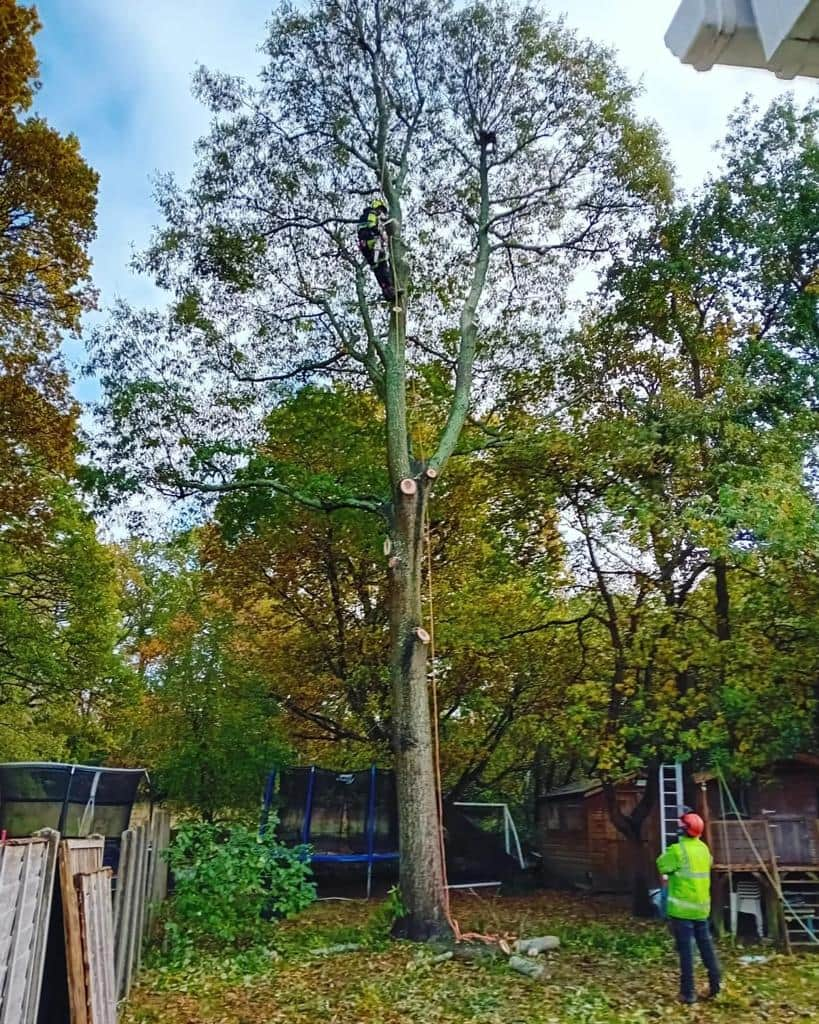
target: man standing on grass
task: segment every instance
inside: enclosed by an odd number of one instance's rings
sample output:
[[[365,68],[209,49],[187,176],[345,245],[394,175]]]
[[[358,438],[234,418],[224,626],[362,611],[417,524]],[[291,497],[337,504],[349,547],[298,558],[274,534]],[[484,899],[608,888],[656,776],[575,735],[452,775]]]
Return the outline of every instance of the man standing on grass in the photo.
[[[711,852],[700,838],[704,830],[704,820],[694,812],[686,812],[680,817],[681,833],[678,841],[657,858],[657,870],[668,879],[667,911],[680,959],[680,1002],[690,1004],[697,1002],[694,979],[693,942],[695,940],[709,978],[708,998],[714,998],[719,994],[721,979],[720,966],[709,931],[710,901]]]

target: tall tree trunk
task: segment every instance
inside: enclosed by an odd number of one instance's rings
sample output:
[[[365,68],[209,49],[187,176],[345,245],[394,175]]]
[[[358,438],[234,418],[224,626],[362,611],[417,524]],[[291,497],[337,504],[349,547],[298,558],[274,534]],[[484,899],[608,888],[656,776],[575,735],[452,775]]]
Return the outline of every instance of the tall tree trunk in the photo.
[[[421,594],[424,553],[424,522],[429,482],[422,474],[411,481],[415,488],[414,493],[406,494],[399,485],[395,493],[390,566],[390,633],[394,734],[394,750],[400,833],[400,892],[407,913],[395,926],[396,935],[420,941],[452,934],[446,911],[446,893],[440,841],[440,826],[437,801],[437,777],[433,745],[427,672],[429,636],[423,628]]]
[[[653,910],[649,896],[649,884],[652,877],[652,869],[650,844],[643,839],[642,830],[659,798],[659,761],[651,758],[646,767],[646,785],[640,800],[630,814],[623,813],[618,804],[616,782],[603,781],[603,792],[610,820],[628,842],[632,871],[632,911],[636,917],[653,917]]]
[[[727,562],[724,556],[720,556],[715,559],[714,567],[715,577],[715,612],[717,636],[720,641],[729,640],[731,636],[730,619],[730,597],[728,581],[728,569]]]
[[[639,918],[648,918],[653,917],[654,911],[649,894],[651,875],[651,859],[648,841],[641,837],[642,826],[638,826],[636,832],[629,837],[629,846],[633,869],[632,884],[632,914]]]

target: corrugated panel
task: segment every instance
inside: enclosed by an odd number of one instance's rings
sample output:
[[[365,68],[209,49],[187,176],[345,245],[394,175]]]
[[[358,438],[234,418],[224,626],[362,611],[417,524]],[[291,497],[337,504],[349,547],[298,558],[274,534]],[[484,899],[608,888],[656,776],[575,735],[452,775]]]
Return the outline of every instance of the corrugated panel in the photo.
[[[50,912],[56,846],[59,836],[55,834],[26,840],[14,840],[0,848],[0,1024],[32,1024],[36,1019],[41,985],[46,936]]]
[[[111,895],[111,870],[106,868],[87,874],[80,874],[76,880],[80,901],[86,998],[89,1024],[116,1024],[116,988],[114,970],[113,923]]]
[[[139,922],[139,908],[140,898],[139,885],[143,870],[142,864],[147,852],[144,826],[123,833],[117,882],[115,909],[115,961],[118,997],[123,999],[128,995],[133,974],[138,940],[136,933]]]

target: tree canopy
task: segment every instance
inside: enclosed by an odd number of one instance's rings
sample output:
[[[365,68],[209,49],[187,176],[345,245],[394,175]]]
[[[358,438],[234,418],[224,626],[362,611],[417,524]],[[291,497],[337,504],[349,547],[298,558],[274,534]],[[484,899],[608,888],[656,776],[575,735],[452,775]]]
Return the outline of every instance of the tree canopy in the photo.
[[[59,344],[96,300],[89,274],[97,181],[77,143],[30,113],[38,85],[34,9],[0,0],[0,727],[7,756],[143,761],[161,799],[210,819],[253,811],[267,767],[297,761],[351,768],[373,760],[397,771],[406,934],[422,937],[448,931],[436,788],[449,800],[490,794],[525,809],[533,831],[539,797],[552,786],[589,774],[602,782],[613,824],[641,850],[661,762],[718,767],[742,776],[819,743],[819,525],[816,466],[819,395],[819,106],[780,98],[763,112],[746,103],[730,120],[714,174],[688,196],[676,191],[659,129],[636,115],[636,92],[609,52],[524,4],[419,0],[322,0],[276,7],[263,46],[264,68],[255,83],[200,67],[193,88],[212,116],[189,183],[159,178],[160,225],[134,265],[165,291],[161,309],[117,305],[87,339],[102,394],[87,451]],[[158,494],[167,535],[102,541],[79,480],[97,483],[101,513],[123,498],[138,509]],[[386,211],[379,232],[397,294],[385,303],[356,231],[375,198]],[[650,780],[637,807],[622,811],[615,785],[636,772]],[[574,302],[582,270],[592,291]]]

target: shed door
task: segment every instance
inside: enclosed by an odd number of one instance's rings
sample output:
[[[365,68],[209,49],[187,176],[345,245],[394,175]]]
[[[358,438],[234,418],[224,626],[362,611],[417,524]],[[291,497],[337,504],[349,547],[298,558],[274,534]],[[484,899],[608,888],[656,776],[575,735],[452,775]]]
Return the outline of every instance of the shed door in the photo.
[[[779,864],[805,865],[819,863],[819,854],[812,821],[803,816],[775,815],[769,817],[769,821],[774,849]]]

